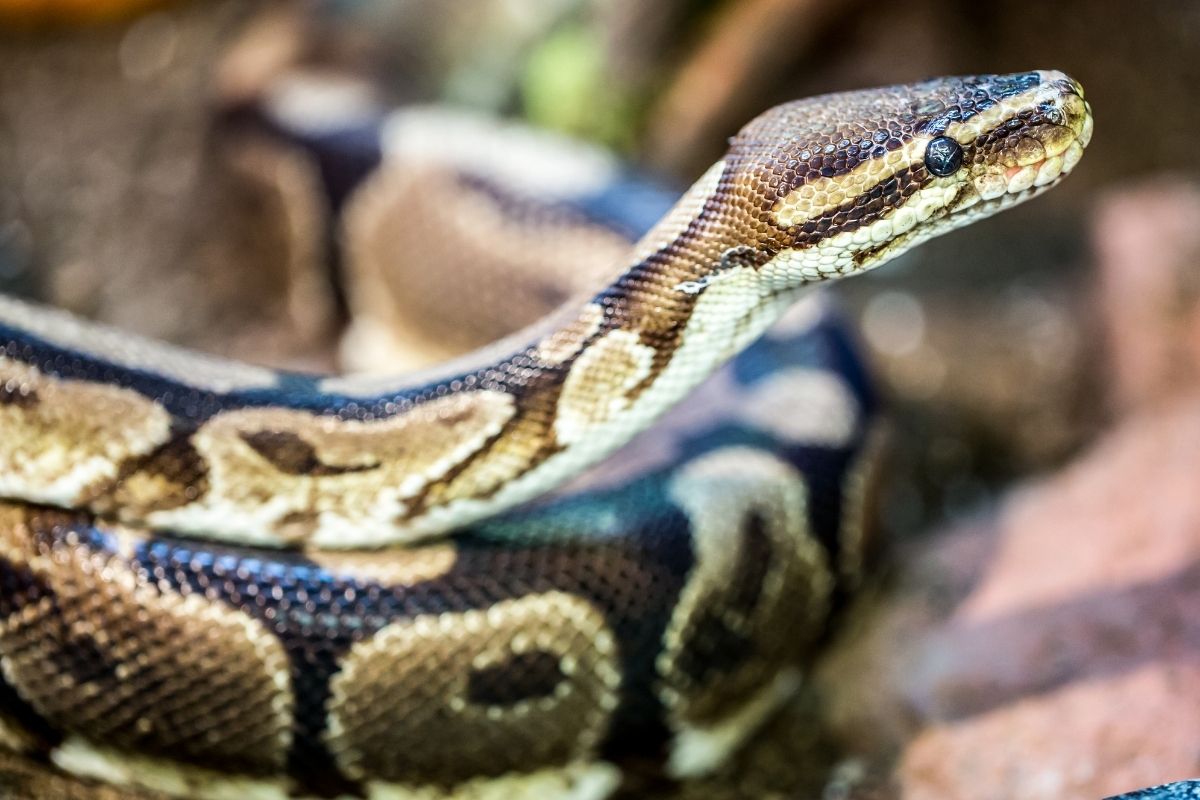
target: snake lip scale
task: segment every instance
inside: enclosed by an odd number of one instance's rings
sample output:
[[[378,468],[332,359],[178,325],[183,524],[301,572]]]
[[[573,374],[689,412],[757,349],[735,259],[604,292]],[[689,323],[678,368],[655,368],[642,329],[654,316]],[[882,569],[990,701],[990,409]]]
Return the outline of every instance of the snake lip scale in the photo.
[[[772,108],[741,129],[722,158],[670,207],[600,152],[530,132],[442,112],[396,111],[340,140],[336,121],[323,122],[318,136],[264,107],[281,162],[312,176],[330,148],[371,141],[334,203],[348,270],[377,289],[395,277],[397,254],[436,244],[451,290],[479,241],[510,246],[519,264],[548,238],[567,249],[547,260],[564,273],[526,276],[531,286],[565,286],[571,262],[602,246],[625,254],[621,270],[599,258],[591,291],[527,328],[434,369],[397,376],[316,376],[276,371],[191,353],[6,297],[0,304],[0,745],[50,759],[68,772],[195,797],[605,797],[619,785],[623,758],[655,752],[669,777],[696,778],[719,767],[791,691],[838,605],[860,580],[869,540],[863,523],[877,444],[877,403],[851,336],[813,287],[873,269],[919,243],[1039,195],[1073,171],[1092,135],[1092,113],[1077,82],[1056,71],[951,78],[809,98]],[[622,191],[666,212],[656,224],[616,210]],[[448,247],[432,229],[465,233]]]

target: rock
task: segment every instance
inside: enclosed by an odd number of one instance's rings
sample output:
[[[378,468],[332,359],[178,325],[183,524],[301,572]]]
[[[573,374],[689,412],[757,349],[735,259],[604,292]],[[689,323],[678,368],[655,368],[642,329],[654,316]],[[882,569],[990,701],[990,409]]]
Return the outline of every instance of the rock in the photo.
[[[951,532],[908,561],[903,582],[855,641],[836,649],[820,672],[831,698],[829,718],[854,751],[873,753],[901,750],[896,775],[906,799],[961,797],[988,799],[1096,798],[1197,773],[1200,763],[1194,737],[1200,726],[1200,497],[1194,487],[1200,467],[1200,403],[1195,397],[1124,421],[1063,472],[1012,494],[995,516]]]
[[[1165,176],[1123,190],[1109,192],[1101,200],[1094,214],[1093,239],[1098,268],[1098,312],[1106,330],[1111,366],[1111,396],[1118,411],[1153,404],[1200,385],[1200,184]]]

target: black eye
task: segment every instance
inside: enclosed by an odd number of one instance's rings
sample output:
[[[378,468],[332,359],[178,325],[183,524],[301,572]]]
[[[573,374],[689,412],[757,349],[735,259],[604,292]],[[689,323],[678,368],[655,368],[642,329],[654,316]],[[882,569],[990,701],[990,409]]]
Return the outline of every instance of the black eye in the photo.
[[[941,177],[951,175],[961,167],[963,158],[963,152],[961,147],[952,137],[940,136],[930,141],[925,152],[925,163],[927,168],[933,175]]]

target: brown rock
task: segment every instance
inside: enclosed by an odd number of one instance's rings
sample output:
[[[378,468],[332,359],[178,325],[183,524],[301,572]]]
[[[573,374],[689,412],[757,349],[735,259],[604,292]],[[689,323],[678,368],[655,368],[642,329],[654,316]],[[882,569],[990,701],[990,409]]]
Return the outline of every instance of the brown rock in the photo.
[[[908,748],[900,769],[905,800],[969,797],[979,800],[1092,800],[1166,780],[1181,779],[1196,773],[1197,757],[1194,741],[1200,695],[1200,664],[1191,663],[1149,663],[1099,678],[1073,680],[1058,689],[962,720],[938,724],[923,732]]]
[[[1164,177],[1104,196],[1096,211],[1093,236],[1099,275],[1098,306],[1105,325],[1112,366],[1112,400],[1120,410],[1154,402],[1200,384],[1200,185],[1179,179]]]
[[[836,650],[822,672],[831,688],[831,719],[856,749],[877,753],[901,747],[896,775],[905,798],[1097,798],[1195,774],[1200,768],[1195,732],[1200,728],[1200,528],[1200,402],[1194,397],[1158,412],[1128,419],[1062,473],[1015,493],[988,525],[954,531],[911,562],[906,590],[890,595],[886,609],[852,645]]]

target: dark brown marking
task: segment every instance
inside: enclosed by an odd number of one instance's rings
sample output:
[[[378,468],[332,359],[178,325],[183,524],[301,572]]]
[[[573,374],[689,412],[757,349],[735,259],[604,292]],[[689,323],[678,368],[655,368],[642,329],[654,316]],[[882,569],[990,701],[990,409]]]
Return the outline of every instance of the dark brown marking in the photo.
[[[731,608],[748,617],[757,607],[762,593],[763,587],[773,556],[772,544],[766,530],[767,522],[760,513],[755,512],[747,515],[741,540],[736,569],[730,582],[731,594],[729,601]]]
[[[131,458],[122,464],[112,485],[103,485],[92,492],[95,498],[89,505],[99,513],[112,513],[116,508],[129,507],[152,511],[173,509],[194,501],[209,491],[208,468],[204,459],[191,443],[191,430],[175,429],[169,441],[147,455]],[[153,498],[144,493],[127,487],[136,485],[136,479],[145,479],[152,482],[158,479]]]
[[[851,256],[856,265],[861,266],[873,259],[882,255],[891,249],[901,247],[914,235],[917,228],[896,236],[890,240],[882,243],[873,245],[855,252]],[[957,207],[967,190],[967,186],[959,186],[955,194],[948,202],[946,206],[938,209],[930,216],[930,222],[946,217]],[[907,186],[904,191],[906,195],[911,192]],[[911,191],[915,191],[917,187],[913,184]]]
[[[701,609],[695,619],[689,640],[680,653],[678,660],[678,668],[695,686],[706,687],[719,678],[726,676],[747,661],[755,657],[755,642],[747,635],[734,629],[724,617],[720,609],[711,605]]]
[[[315,526],[318,516],[315,512],[307,511],[292,511],[283,516],[280,520],[280,525],[297,526]]]
[[[740,543],[737,561],[726,585],[726,590],[716,594],[708,604],[699,610],[692,635],[680,654],[679,669],[700,687],[732,672],[756,655],[756,643],[750,634],[752,617],[759,604],[765,579],[773,557],[771,542],[766,531],[766,523],[761,514],[752,513],[747,516]]]
[[[369,471],[379,467],[379,463],[345,466],[331,465],[321,461],[312,445],[294,433],[283,431],[257,431],[253,432],[241,432],[240,436],[244,442],[281,472],[289,475],[322,477]]]
[[[453,427],[464,421],[471,419],[476,413],[476,409],[471,406],[436,416],[435,419],[438,423],[446,427]]]
[[[561,670],[559,655],[542,650],[516,654],[506,661],[471,672],[468,679],[467,698],[474,705],[510,707],[520,702],[550,696],[567,677]]]
[[[0,382],[0,406],[14,406],[20,408],[30,408],[36,406],[39,400],[37,390],[25,384],[15,384],[11,382]]]
[[[0,558],[0,618],[6,618],[31,605],[35,604],[44,598],[53,596],[53,590],[45,580],[34,572],[28,565],[17,563],[5,558]]]
[[[832,236],[853,231],[878,221],[887,212],[901,206],[902,200],[930,182],[930,176],[923,166],[914,166],[885,177],[866,192],[819,216],[793,226],[787,232],[798,247],[811,247]],[[879,250],[891,245],[890,241],[872,250]]]
[[[70,676],[73,681],[73,685],[97,687],[102,693],[116,695],[120,682],[118,668],[123,663],[111,647],[105,647],[92,635],[86,632],[64,631],[52,660],[59,666],[61,675]]]
[[[318,526],[319,520],[319,514],[312,511],[298,511],[287,512],[278,522],[276,530],[282,539],[289,543],[294,542],[299,543],[311,539]]]
[[[48,753],[62,742],[63,734],[35,711],[18,693],[15,688],[0,678],[0,718],[7,718],[7,721],[31,737],[33,747],[41,754]],[[1,794],[9,787],[0,782],[0,796],[11,796]]]

